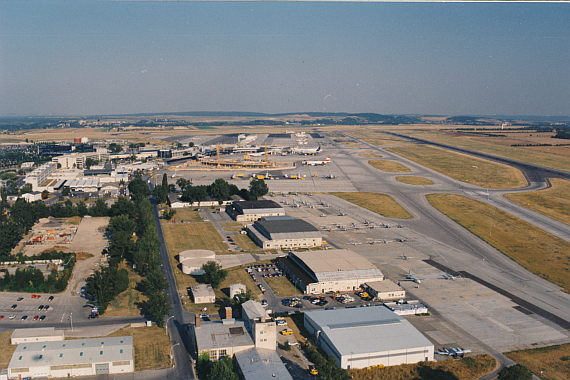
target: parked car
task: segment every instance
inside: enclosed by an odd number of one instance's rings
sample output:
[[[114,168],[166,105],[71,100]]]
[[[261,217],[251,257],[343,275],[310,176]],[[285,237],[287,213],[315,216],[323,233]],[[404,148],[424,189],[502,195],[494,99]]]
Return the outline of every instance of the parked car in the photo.
[[[21,301],[25,298],[22,297],[19,297],[18,296],[17,301]]]
[[[48,301],[52,301],[54,298],[54,296],[50,296],[48,299]]]
[[[25,315],[21,317],[21,320],[24,321],[29,317],[26,315]]]
[[[42,321],[47,317],[45,315],[41,315],[43,316],[40,316],[39,320]]]
[[[13,304],[11,307],[12,310],[16,308],[17,308],[17,304]]]
[[[34,322],[35,321],[39,319],[39,316],[37,315],[33,317]]]
[[[9,318],[11,320],[16,318],[16,316],[14,315],[10,315]]]
[[[44,308],[43,304],[42,306],[41,304],[39,307],[38,305],[38,310],[43,310]]]
[[[91,313],[88,317],[88,319],[92,319],[100,317],[99,316],[99,314],[97,313]]]

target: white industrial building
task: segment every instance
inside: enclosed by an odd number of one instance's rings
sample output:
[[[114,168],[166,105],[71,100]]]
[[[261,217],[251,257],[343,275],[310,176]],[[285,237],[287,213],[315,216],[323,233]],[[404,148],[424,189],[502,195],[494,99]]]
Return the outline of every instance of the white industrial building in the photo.
[[[46,327],[44,328],[33,328],[15,329],[11,336],[11,344],[15,345],[23,343],[41,342],[56,341],[60,341],[64,340],[64,330],[55,330],[55,327]]]
[[[38,167],[28,174],[26,175],[25,179],[25,183],[28,183],[32,185],[32,190],[35,191],[41,190],[42,185],[48,178],[51,174],[57,171],[57,164],[53,162],[48,162]]]
[[[226,212],[235,220],[240,222],[255,221],[263,217],[276,216],[281,216],[285,215],[285,211],[280,205],[273,201],[269,200],[259,200],[255,201],[242,201],[234,202],[226,207]]]
[[[300,252],[292,252],[286,257],[278,258],[279,266],[290,279],[306,293],[313,294],[331,292],[347,292],[356,290],[365,283],[385,280],[383,274],[376,266],[360,255],[347,249],[323,250]]]
[[[19,344],[13,354],[8,367],[8,378],[30,377],[34,378],[41,377],[47,378],[56,377],[86,376],[104,374],[114,374],[134,372],[134,362],[133,339],[133,336],[111,337],[57,341],[58,342],[25,343]]]
[[[200,285],[195,285],[190,288],[194,302],[194,303],[198,304],[209,303],[215,303],[215,292],[210,284],[198,284]]]
[[[382,305],[387,308],[394,313],[398,315],[406,315],[425,314],[429,312],[429,308],[418,300],[409,300],[405,301],[401,301],[390,302],[386,302]]]
[[[215,252],[209,250],[198,249],[194,250],[189,250],[183,251],[178,254],[179,258],[179,262],[181,263],[183,273],[193,275],[203,275],[204,271],[202,270],[202,266],[208,262],[213,261],[217,262]]]
[[[263,217],[257,221],[252,225],[247,225],[247,234],[257,245],[264,249],[302,248],[319,247],[322,245],[322,236],[318,229],[306,221],[288,216],[272,216],[270,217]]]
[[[42,193],[38,191],[33,191],[33,192],[22,194],[21,198],[25,199],[29,203],[41,200]]]
[[[387,279],[383,281],[374,281],[368,282],[363,286],[366,291],[372,296],[382,301],[387,300],[399,300],[405,298],[406,293],[404,289],[397,284],[390,280]]]
[[[323,350],[334,357],[341,368],[348,369],[364,368],[377,365],[388,366],[415,363],[434,360],[434,345],[404,318],[395,314],[383,307],[366,307],[360,308],[314,311],[304,312],[304,325]]]
[[[74,169],[76,168],[81,169],[85,167],[85,164],[88,158],[99,162],[100,164],[109,160],[109,154],[107,148],[96,148],[96,152],[74,153],[70,153],[58,156],[52,158],[52,163],[60,164],[62,169]]]

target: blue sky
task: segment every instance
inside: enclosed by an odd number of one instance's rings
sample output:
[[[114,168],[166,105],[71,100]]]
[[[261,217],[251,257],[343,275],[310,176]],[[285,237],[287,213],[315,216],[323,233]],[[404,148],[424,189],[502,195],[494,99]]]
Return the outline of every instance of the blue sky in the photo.
[[[95,115],[146,112],[219,111],[247,111],[272,113],[309,111],[336,112],[373,112],[386,114],[505,115],[570,115],[570,8],[569,4],[537,3],[449,3],[195,2],[156,2],[20,1],[2,0],[0,4],[0,115]]]

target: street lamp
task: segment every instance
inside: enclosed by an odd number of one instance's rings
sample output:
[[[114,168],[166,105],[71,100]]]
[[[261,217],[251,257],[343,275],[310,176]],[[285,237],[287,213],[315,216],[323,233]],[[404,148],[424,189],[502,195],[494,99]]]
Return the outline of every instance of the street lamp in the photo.
[[[168,335],[168,331],[167,333],[168,327],[168,321],[175,316],[169,316],[171,317],[167,318],[165,325],[165,329],[166,335]]]
[[[171,362],[171,366],[172,366],[173,352],[173,348],[176,346],[180,345],[180,343],[176,343],[175,345],[171,346],[170,355]]]
[[[72,311],[70,314],[71,331],[73,332],[73,328],[72,315]]]

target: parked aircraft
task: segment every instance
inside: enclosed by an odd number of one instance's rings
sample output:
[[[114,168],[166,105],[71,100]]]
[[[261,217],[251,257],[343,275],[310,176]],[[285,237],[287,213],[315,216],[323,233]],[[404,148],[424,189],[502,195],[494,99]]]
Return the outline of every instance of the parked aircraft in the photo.
[[[320,213],[320,217],[326,217],[326,214],[322,213],[321,215]]]
[[[325,178],[328,179],[335,179],[339,177],[336,175],[331,174],[333,173],[329,173],[329,175],[326,175]]]
[[[408,256],[404,254],[402,254],[402,255],[397,258],[399,258],[405,260],[412,259],[413,257]]]
[[[357,242],[351,241],[353,242],[349,242],[348,244],[353,245],[358,245],[363,244],[361,242]]]
[[[418,284],[422,283],[420,282],[425,278],[419,278],[414,274],[413,274],[410,270],[405,279],[401,279],[400,281],[412,281]]]
[[[321,151],[321,147],[320,146],[316,148],[298,148],[298,147],[291,150],[295,153],[303,155],[316,155]]]
[[[368,240],[367,243],[373,245],[371,244],[380,243],[386,243],[388,242],[384,239],[376,239],[374,240]]]
[[[303,166],[304,165],[314,166],[317,165],[325,165],[325,164],[330,162],[331,160],[331,156],[329,156],[324,160],[318,160],[308,161],[310,160],[302,161]]]
[[[437,354],[442,355],[444,355],[456,357],[463,357],[465,353],[469,353],[473,351],[470,349],[463,349],[459,347],[450,347],[448,348],[444,348],[440,350],[437,351]]]
[[[348,214],[341,212],[343,211],[339,209],[339,213],[338,216],[345,216]]]
[[[254,157],[260,157],[264,155],[266,153],[264,152],[257,152],[253,153],[249,153],[249,156]]]
[[[453,275],[445,271],[446,272],[442,275],[444,279],[450,280],[454,280],[454,279],[462,277],[461,274],[455,275]]]

